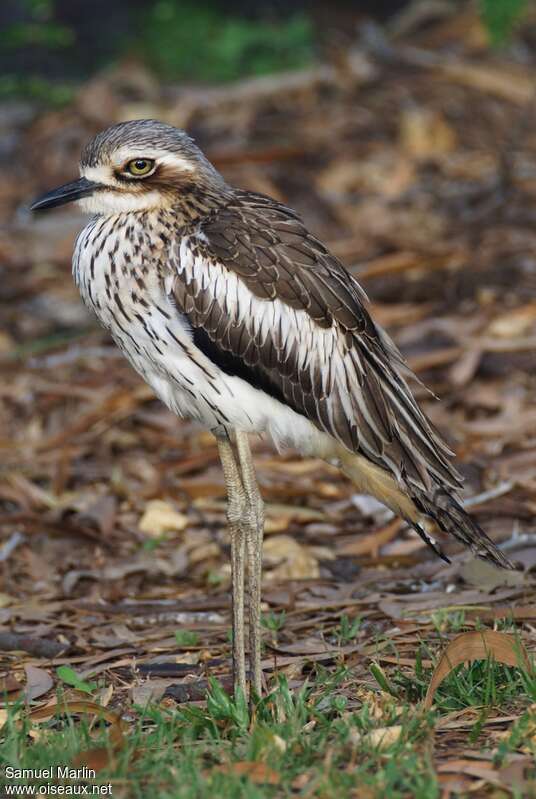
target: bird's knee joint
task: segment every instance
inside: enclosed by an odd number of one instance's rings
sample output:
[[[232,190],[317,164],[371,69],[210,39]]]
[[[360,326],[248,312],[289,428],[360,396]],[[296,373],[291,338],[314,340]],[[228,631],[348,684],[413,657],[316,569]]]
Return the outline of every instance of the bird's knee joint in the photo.
[[[234,525],[243,523],[248,514],[248,507],[245,496],[242,496],[232,500],[228,503],[227,512],[227,520],[230,525]]]
[[[227,511],[228,524],[256,528],[264,524],[264,503],[261,498],[255,498],[250,500],[245,496],[235,499],[229,503]]]

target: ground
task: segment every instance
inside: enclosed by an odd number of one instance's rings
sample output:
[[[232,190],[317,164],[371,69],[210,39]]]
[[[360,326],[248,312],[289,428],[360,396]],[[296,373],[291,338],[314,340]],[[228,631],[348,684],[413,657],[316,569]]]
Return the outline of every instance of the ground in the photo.
[[[534,670],[536,602],[536,205],[533,61],[530,49],[508,55],[490,51],[478,17],[469,12],[380,38],[378,30],[322,67],[215,88],[161,88],[140,64],[121,64],[83,86],[73,104],[47,113],[23,104],[6,105],[7,155],[0,199],[8,221],[3,237],[0,415],[2,431],[0,646],[4,693],[1,759],[10,767],[88,766],[97,772],[86,784],[112,785],[112,796],[375,797],[536,796],[533,765],[536,748],[536,680]],[[349,484],[332,466],[287,452],[277,456],[267,442],[253,442],[260,483],[267,503],[264,599],[266,697],[249,718],[244,702],[230,699],[229,567],[223,482],[213,438],[195,425],[177,420],[158,403],[83,309],[69,275],[72,241],[83,219],[70,209],[32,219],[24,205],[39,192],[75,177],[79,146],[106,123],[136,116],[154,116],[188,129],[231,183],[270,194],[294,206],[362,282],[376,317],[389,330],[418,376],[437,396],[414,384],[419,401],[458,454],[468,509],[523,570],[506,574],[472,560],[453,543],[445,543],[452,565],[438,561],[417,536]],[[424,702],[432,675],[448,645],[450,665],[477,657],[470,666],[459,665]]]

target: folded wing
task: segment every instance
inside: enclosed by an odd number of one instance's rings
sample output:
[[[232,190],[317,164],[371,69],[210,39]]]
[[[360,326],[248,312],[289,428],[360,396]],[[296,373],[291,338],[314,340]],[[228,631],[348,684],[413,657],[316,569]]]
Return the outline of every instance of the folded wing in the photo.
[[[177,306],[192,326],[194,343],[225,372],[239,376],[309,418],[319,428],[333,436],[350,451],[362,454],[389,472],[401,483],[425,489],[436,483],[451,488],[459,486],[459,478],[450,461],[451,453],[418,407],[403,377],[408,371],[393,343],[368,315],[364,292],[342,265],[307,229],[293,211],[267,197],[246,192],[236,192],[234,201],[203,222],[201,229],[177,247],[173,260],[175,269],[172,290]]]

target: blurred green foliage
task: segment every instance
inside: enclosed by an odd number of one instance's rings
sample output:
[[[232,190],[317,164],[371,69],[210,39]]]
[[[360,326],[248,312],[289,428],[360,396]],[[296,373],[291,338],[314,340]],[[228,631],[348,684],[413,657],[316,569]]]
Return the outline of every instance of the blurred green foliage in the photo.
[[[209,5],[200,5],[190,0],[158,0],[144,18],[140,28],[139,43],[149,62],[159,74],[168,79],[186,78],[208,81],[229,81],[245,75],[257,75],[301,66],[311,60],[313,53],[313,26],[307,15],[299,14],[274,23],[258,19],[249,19],[230,15]]]
[[[11,100],[19,98],[25,98],[36,101],[41,104],[56,108],[60,108],[71,102],[77,93],[74,85],[59,82],[33,75],[27,76],[12,74],[0,75],[0,100]]]
[[[487,29],[493,46],[499,46],[505,44],[511,37],[516,27],[522,19],[528,7],[528,0],[480,0],[480,9],[482,18]]]
[[[186,80],[216,83],[301,67],[311,62],[319,33],[314,27],[312,16],[305,11],[273,18],[246,16],[226,11],[224,6],[211,0],[149,0],[141,6],[125,4],[124,24],[107,31],[106,41],[91,44],[91,37],[84,43],[86,59],[80,59],[77,43],[81,28],[64,23],[60,16],[56,0],[17,0],[22,13],[0,32],[0,47],[7,56],[0,78],[0,99],[26,97],[48,105],[59,106],[69,102],[76,92],[76,84],[110,62],[130,52],[142,57],[158,76],[169,81]],[[529,6],[530,0],[478,0],[481,16],[494,46],[504,45],[511,39]],[[83,25],[92,4],[87,3],[87,11],[79,15],[79,25]],[[12,57],[16,66],[10,68]],[[454,8],[464,7],[459,2]]]
[[[68,50],[75,42],[75,34],[69,27],[59,23],[54,19],[55,7],[53,0],[21,0],[21,5],[25,12],[26,20],[8,25],[0,32],[0,45],[7,52],[28,48],[41,48],[47,50]],[[0,99],[10,99],[22,97],[38,101],[50,106],[60,107],[71,101],[74,95],[74,87],[66,84],[50,80],[39,75],[6,72],[0,75]]]
[[[50,49],[66,48],[72,45],[75,39],[74,33],[69,27],[54,21],[55,6],[52,0],[22,0],[22,4],[28,17],[27,21],[14,23],[6,27],[1,36],[2,45],[11,49],[29,46],[40,46]]]
[[[6,30],[2,38],[5,46],[13,48],[38,45],[53,49],[67,47],[73,43],[74,37],[73,33],[69,27],[50,22],[40,23],[26,22],[10,25]]]
[[[249,75],[259,75],[303,66],[313,59],[313,25],[308,15],[303,13],[280,19],[251,18],[228,13],[212,2],[197,3],[192,0],[153,0],[141,12],[129,7],[124,26],[111,41],[104,55],[96,47],[95,70],[131,51],[142,56],[157,75],[166,80],[186,80],[214,82],[225,82]],[[24,12],[21,18],[3,29],[0,35],[0,44],[6,53],[22,53],[32,51],[34,64],[37,52],[43,54],[45,64],[47,53],[60,53],[65,65],[64,74],[71,76],[72,85],[42,73],[37,75],[24,70],[5,71],[0,77],[0,99],[25,97],[59,107],[73,98],[76,82],[85,77],[78,67],[76,30],[62,23],[54,0],[19,0]]]

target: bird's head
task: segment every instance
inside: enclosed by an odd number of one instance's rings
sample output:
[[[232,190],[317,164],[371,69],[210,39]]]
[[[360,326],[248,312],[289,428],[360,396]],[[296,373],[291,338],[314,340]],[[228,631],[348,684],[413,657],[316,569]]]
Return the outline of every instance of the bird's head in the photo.
[[[225,182],[188,135],[183,131],[155,120],[137,120],[117,124],[96,135],[85,147],[80,162],[80,178],[36,198],[30,210],[41,210],[77,201],[83,210],[90,213],[106,215],[171,207],[182,203],[186,211],[203,205],[204,198],[225,188]]]

